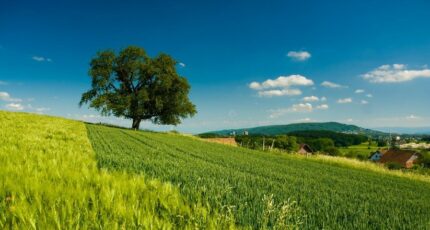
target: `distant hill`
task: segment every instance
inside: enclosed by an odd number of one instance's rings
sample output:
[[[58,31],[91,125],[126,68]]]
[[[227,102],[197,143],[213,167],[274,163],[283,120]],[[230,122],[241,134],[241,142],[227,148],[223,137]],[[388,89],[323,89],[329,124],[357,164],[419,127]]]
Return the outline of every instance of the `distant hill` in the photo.
[[[251,128],[233,129],[214,131],[208,132],[204,134],[230,135],[232,132],[236,132],[236,134],[240,134],[247,130],[250,135],[274,135],[287,134],[293,132],[299,131],[318,130],[339,132],[343,133],[360,134],[375,136],[387,135],[386,133],[379,131],[363,128],[353,125],[349,125],[336,122],[324,122],[320,123],[314,122],[316,123],[298,123],[283,125],[276,125],[255,127]]]
[[[416,135],[429,135],[430,133],[430,127],[382,127],[378,128],[374,128],[376,129],[384,132],[391,133],[405,134]]]

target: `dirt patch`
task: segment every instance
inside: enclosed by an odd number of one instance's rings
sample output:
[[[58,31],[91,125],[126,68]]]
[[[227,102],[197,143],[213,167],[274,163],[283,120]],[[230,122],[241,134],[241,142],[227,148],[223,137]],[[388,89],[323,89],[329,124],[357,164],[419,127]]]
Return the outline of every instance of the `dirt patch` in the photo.
[[[236,143],[235,138],[205,138],[207,139],[203,139],[209,142],[224,144],[226,145],[237,146],[237,141]]]

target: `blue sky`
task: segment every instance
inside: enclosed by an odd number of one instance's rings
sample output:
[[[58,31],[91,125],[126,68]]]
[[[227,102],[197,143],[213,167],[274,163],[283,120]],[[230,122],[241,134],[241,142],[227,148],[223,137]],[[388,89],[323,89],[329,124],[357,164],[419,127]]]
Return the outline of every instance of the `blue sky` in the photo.
[[[119,50],[129,45],[140,45],[152,56],[164,51],[186,66],[178,66],[178,72],[189,80],[192,87],[190,98],[197,106],[198,114],[177,127],[143,124],[142,128],[162,130],[174,129],[193,133],[217,129],[247,127],[270,124],[282,124],[305,121],[335,121],[369,127],[409,127],[430,126],[430,108],[428,104],[430,80],[430,33],[428,26],[430,1],[329,1],[205,1],[18,1],[2,2],[0,9],[0,109],[34,112],[90,121],[101,121],[127,125],[132,122],[110,117],[100,117],[96,111],[78,107],[80,95],[90,87],[90,79],[87,74],[90,61],[97,51],[105,49]]]

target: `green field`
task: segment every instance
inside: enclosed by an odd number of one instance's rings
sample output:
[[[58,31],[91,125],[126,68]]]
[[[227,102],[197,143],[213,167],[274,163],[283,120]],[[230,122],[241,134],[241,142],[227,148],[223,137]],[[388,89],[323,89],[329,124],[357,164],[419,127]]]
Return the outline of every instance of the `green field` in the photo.
[[[343,147],[339,148],[339,150],[343,156],[348,156],[354,158],[360,158],[361,155],[361,159],[367,159],[370,155],[372,153],[376,151],[380,147],[377,147],[376,143],[372,143],[369,150],[369,147],[368,142],[366,142],[359,145],[355,145],[347,147]]]
[[[430,178],[423,176],[389,171],[374,164],[339,158],[321,157],[306,158],[294,155],[275,154],[204,142],[197,139],[176,134],[136,131],[89,124],[52,117],[0,111],[0,229],[225,229],[244,228],[263,229],[268,228],[279,229],[425,229],[430,227]]]
[[[304,222],[300,229],[400,229],[404,228],[421,229],[430,227],[430,183],[389,174],[353,167],[346,164],[328,164],[322,161],[287,155],[279,155],[199,141],[193,138],[172,134],[143,132],[92,125],[87,125],[90,139],[96,154],[99,167],[111,170],[125,170],[131,173],[141,173],[179,186],[181,193],[191,202],[208,202],[209,206],[221,211],[228,210],[233,214],[237,225],[243,227],[262,228],[275,225],[283,215],[282,206],[291,207],[295,202],[300,209],[289,213],[287,220],[289,223]]]
[[[153,229],[229,227],[229,216],[221,216],[204,208],[196,202],[190,205],[177,188],[168,183],[146,179],[140,175],[131,175],[120,172],[109,172],[98,169],[94,154],[88,139],[85,125],[79,122],[56,118],[18,113],[0,112],[0,229],[127,229],[134,228]]]

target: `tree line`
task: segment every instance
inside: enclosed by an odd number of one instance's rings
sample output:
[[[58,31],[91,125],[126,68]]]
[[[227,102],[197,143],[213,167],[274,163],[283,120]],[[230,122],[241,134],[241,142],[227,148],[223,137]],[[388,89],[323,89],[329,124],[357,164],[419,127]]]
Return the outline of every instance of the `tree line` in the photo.
[[[360,144],[369,140],[365,135],[339,133],[331,131],[320,131],[318,130],[314,131],[310,130],[308,131],[299,131],[291,132],[286,135],[277,135],[273,136],[259,135],[239,135],[235,136],[235,139],[239,146],[240,146],[252,149],[267,150],[277,149],[282,151],[291,152],[298,152],[300,144],[306,144],[310,146],[313,151],[335,156],[340,155],[339,147],[346,147]],[[213,133],[205,133],[198,136],[204,138],[228,137]]]

